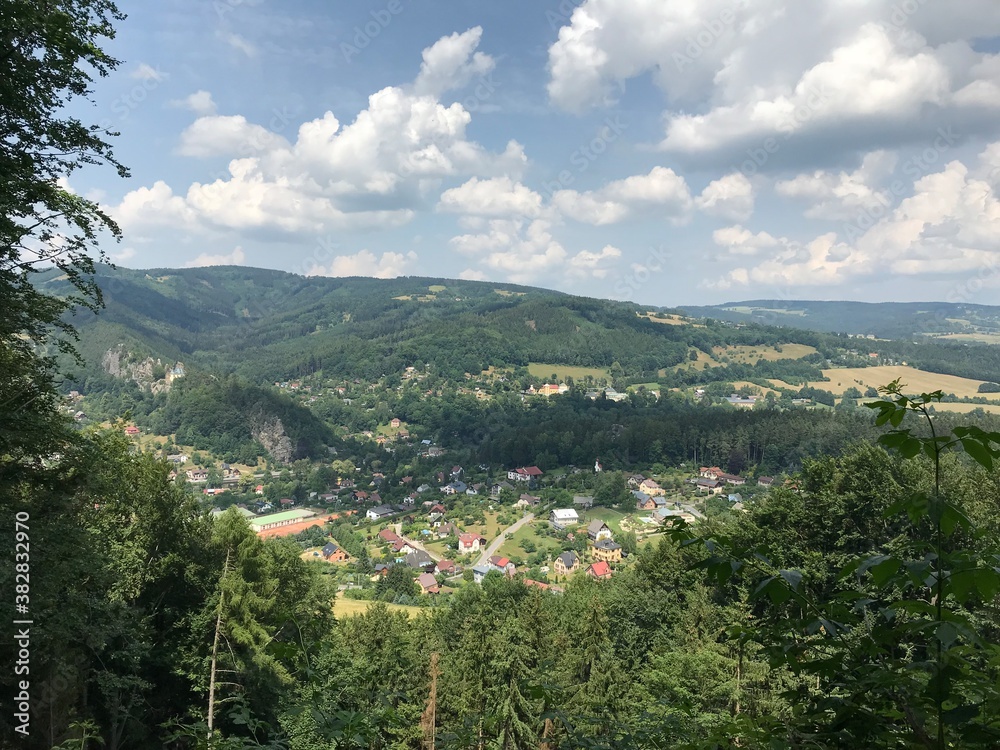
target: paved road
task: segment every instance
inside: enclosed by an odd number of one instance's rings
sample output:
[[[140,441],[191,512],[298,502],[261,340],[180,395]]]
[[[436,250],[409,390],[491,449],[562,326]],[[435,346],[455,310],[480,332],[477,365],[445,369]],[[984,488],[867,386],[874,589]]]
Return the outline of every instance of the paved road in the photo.
[[[536,515],[529,513],[521,519],[505,529],[501,530],[497,538],[493,540],[483,553],[475,564],[478,565],[485,565],[491,556],[496,554],[498,550],[505,540],[506,535],[515,533],[522,527],[534,519]]]

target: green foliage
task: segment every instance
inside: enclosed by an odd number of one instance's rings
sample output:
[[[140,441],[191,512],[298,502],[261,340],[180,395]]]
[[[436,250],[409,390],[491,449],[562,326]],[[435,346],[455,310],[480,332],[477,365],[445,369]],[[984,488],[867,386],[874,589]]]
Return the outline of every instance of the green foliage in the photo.
[[[996,688],[1000,653],[992,624],[985,633],[983,617],[1000,590],[1000,561],[995,544],[982,548],[963,499],[950,496],[941,480],[945,451],[957,447],[982,468],[990,471],[1000,451],[1000,435],[974,427],[957,427],[942,435],[928,409],[942,394],[938,392],[907,398],[898,380],[882,390],[890,398],[868,405],[878,412],[877,423],[895,427],[878,441],[910,461],[923,457],[928,475],[914,486],[913,480],[878,516],[891,524],[882,535],[863,534],[871,548],[852,555],[830,575],[821,570],[771,557],[777,546],[766,544],[750,547],[733,538],[700,539],[688,536],[686,543],[702,542],[710,555],[698,564],[723,585],[748,585],[759,616],[753,626],[737,630],[738,638],[760,644],[773,664],[810,678],[788,694],[796,710],[781,734],[788,748],[806,741],[817,746],[944,747],[994,747],[1000,737],[1000,691]],[[752,742],[777,739],[774,726],[749,723],[738,729]],[[923,417],[926,434],[901,426],[911,412]]]

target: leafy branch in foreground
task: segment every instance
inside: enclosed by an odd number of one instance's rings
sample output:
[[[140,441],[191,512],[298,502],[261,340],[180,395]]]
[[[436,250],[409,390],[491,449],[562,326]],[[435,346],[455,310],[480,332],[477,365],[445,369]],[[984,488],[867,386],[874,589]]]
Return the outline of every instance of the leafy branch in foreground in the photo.
[[[878,412],[876,424],[894,427],[878,441],[907,460],[927,462],[909,472],[915,479],[928,464],[932,473],[927,489],[908,492],[884,511],[885,520],[897,520],[899,533],[876,554],[858,555],[841,568],[832,586],[812,580],[800,570],[777,568],[760,549],[743,549],[730,537],[702,538],[681,527],[673,535],[684,545],[702,544],[709,554],[697,564],[723,585],[748,585],[758,614],[753,625],[733,630],[732,636],[761,644],[774,667],[785,667],[803,679],[788,695],[795,714],[782,731],[741,720],[729,728],[746,743],[780,747],[866,747],[897,748],[996,747],[1000,739],[1000,654],[992,612],[1000,587],[1000,561],[994,540],[984,540],[957,499],[943,489],[942,465],[946,452],[960,449],[976,464],[989,472],[1000,454],[1000,434],[967,425],[939,435],[929,406],[943,397],[941,391],[906,397],[898,380],[879,390],[885,398],[866,405]],[[925,430],[901,427],[908,414],[922,418]]]

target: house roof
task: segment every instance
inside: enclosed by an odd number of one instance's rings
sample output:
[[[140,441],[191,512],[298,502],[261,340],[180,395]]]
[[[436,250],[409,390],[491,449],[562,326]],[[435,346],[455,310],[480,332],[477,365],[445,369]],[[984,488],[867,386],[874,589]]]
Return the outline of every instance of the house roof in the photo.
[[[370,513],[381,516],[388,516],[393,514],[397,511],[391,506],[387,505],[380,505],[373,508],[368,511]]]
[[[596,520],[591,521],[587,529],[589,534],[593,534],[595,535],[605,528],[609,528],[605,522],[599,519],[594,519]]]
[[[552,511],[553,517],[558,520],[571,520],[578,519],[579,517],[575,509],[557,509]]]
[[[621,546],[616,543],[612,540],[605,539],[599,541],[595,543],[595,547],[604,550],[609,551],[613,551],[621,549]]]
[[[498,567],[505,568],[511,561],[507,558],[499,555],[495,555],[489,558],[489,563]]]
[[[445,570],[452,570],[456,567],[454,562],[450,560],[445,559],[438,561],[436,566],[438,570],[444,571]]]
[[[588,568],[587,573],[595,577],[611,577],[611,570],[609,564],[604,561],[599,561],[594,563]]]
[[[530,579],[523,579],[523,584],[528,587],[533,587],[545,591],[549,590],[550,585],[548,584]]]
[[[559,555],[557,559],[563,562],[563,563],[567,568],[571,568],[576,564],[578,559],[576,554],[572,551],[566,551]]]
[[[393,542],[399,539],[398,535],[390,529],[382,529],[378,534],[378,536],[386,541]]]
[[[424,573],[419,575],[417,579],[422,588],[427,589],[438,586],[438,582],[432,573]]]
[[[433,559],[429,555],[428,553],[422,550],[416,550],[406,554],[406,564],[413,568],[421,568],[434,563]]]
[[[470,545],[476,540],[485,541],[485,538],[477,534],[467,533],[463,533],[458,535],[459,541],[463,544]]]
[[[592,496],[582,496],[578,495],[573,498],[574,505],[584,506],[588,506],[588,507],[593,505],[594,499]]]
[[[544,473],[536,466],[531,466],[527,467],[518,467],[516,470],[517,473],[535,477],[541,476]]]
[[[324,555],[330,555],[334,553],[339,549],[337,545],[332,543],[328,543],[323,547],[322,551]]]

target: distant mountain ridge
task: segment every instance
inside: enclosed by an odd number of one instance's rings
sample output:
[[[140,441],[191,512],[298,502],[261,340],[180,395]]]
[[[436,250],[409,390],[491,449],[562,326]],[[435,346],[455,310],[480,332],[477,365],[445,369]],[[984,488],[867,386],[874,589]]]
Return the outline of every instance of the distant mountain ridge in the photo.
[[[681,306],[685,313],[693,317],[718,319],[732,322],[791,327],[830,333],[870,334],[880,338],[909,338],[920,335],[960,334],[977,331],[990,334],[1000,334],[1000,307],[963,303],[933,302],[897,302],[871,303],[848,301],[751,300],[711,306]]]

